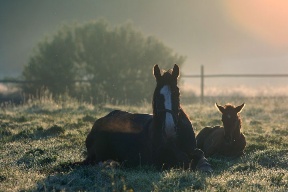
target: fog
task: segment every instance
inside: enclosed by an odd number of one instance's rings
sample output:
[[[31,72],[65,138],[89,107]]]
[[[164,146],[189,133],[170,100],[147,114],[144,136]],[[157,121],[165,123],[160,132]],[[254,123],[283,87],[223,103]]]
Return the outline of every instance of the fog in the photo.
[[[101,18],[105,18],[113,25],[121,24],[129,21],[145,34],[156,36],[176,52],[187,57],[182,69],[182,74],[199,74],[201,65],[205,66],[205,74],[253,74],[288,73],[288,1],[282,0],[275,1],[267,0],[236,1],[226,0],[205,1],[193,0],[183,0],[179,1],[171,0],[147,0],[143,1],[137,0],[113,0],[109,1],[103,0],[57,0],[41,1],[35,0],[15,1],[0,0],[0,78],[20,76],[23,68],[39,42],[45,37],[54,33],[64,24],[81,23]],[[205,81],[207,87],[239,87],[243,86],[249,89],[270,87],[281,90],[288,85],[288,78],[240,78],[234,79],[218,78]],[[200,80],[184,78],[186,88],[197,89]],[[152,69],[147,69],[148,73]]]

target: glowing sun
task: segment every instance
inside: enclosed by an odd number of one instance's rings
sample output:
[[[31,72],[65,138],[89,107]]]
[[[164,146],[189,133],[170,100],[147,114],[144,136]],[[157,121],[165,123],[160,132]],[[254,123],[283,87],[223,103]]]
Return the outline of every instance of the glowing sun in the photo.
[[[265,42],[273,45],[279,47],[288,47],[288,0],[246,0],[242,1],[238,0],[223,0],[223,5],[226,13],[229,18],[235,24],[243,30],[252,35]]]

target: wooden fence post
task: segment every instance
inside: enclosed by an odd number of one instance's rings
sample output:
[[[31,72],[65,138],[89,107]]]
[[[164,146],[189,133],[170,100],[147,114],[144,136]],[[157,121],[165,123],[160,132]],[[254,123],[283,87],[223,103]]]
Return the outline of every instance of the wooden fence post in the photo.
[[[201,65],[201,103],[204,103],[204,67],[205,66]]]

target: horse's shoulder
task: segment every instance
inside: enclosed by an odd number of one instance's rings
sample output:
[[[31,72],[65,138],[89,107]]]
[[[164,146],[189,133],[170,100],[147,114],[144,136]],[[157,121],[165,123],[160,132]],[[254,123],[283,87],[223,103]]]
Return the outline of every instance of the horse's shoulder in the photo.
[[[153,115],[149,114],[141,114],[135,113],[137,114],[133,114],[131,117],[133,122],[137,124],[142,125],[144,127],[149,126],[149,123],[150,125],[153,119]]]
[[[120,110],[114,110],[112,111],[105,116],[103,117],[109,117],[113,116],[113,117],[117,115],[118,116],[122,115],[126,115],[131,114],[129,112]]]
[[[225,129],[221,126],[219,125],[217,125],[211,128],[214,130],[221,130],[219,129],[223,130]]]
[[[131,132],[137,133],[141,132],[144,129],[152,122],[152,115],[148,114],[139,114],[131,113],[126,111],[118,110],[113,110],[105,116],[102,117],[97,120],[94,124],[92,129],[96,131],[116,132],[129,133],[133,133]]]
[[[224,128],[220,126],[215,126],[213,127],[212,127],[210,135],[211,137],[216,138],[214,137],[221,139],[219,138],[224,138]]]
[[[192,128],[192,123],[189,117],[184,111],[181,107],[180,109],[179,118],[179,122],[180,126],[188,127],[186,126],[188,126]]]
[[[184,118],[189,120],[190,122],[190,118],[189,117],[185,112],[181,106],[180,109],[179,114],[181,118]]]
[[[216,126],[212,127],[210,126],[206,126],[208,127],[204,127],[204,128],[200,130],[199,135],[200,133],[203,134],[207,135],[212,133],[216,131],[218,132],[219,131],[220,132],[224,130],[221,126]]]
[[[138,113],[134,113],[126,111],[120,110],[114,110],[112,111],[105,116],[105,117],[109,117],[122,116],[129,117],[133,119],[151,119],[152,117],[152,115],[151,114],[147,114],[143,113],[144,114]]]
[[[206,144],[205,144],[207,147],[207,143],[211,144],[211,142],[214,143],[216,142],[217,144],[224,136],[224,129],[222,127],[218,126],[213,126],[215,127],[206,127],[201,130],[196,137],[197,143],[198,141],[200,146],[204,145],[204,141]]]
[[[120,110],[114,110],[105,115],[95,121],[94,126],[103,124],[104,122],[104,124],[108,122],[114,121],[114,123],[117,119],[117,121],[121,119],[124,120],[131,115],[129,112]]]

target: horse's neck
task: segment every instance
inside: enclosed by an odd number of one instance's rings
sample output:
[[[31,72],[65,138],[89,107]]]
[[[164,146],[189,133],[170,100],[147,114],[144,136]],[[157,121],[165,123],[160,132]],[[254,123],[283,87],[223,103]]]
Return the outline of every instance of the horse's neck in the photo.
[[[242,125],[241,119],[242,118],[238,117],[238,126],[237,124],[238,129],[236,130],[239,130],[239,136],[241,132],[241,123]],[[237,131],[237,133],[238,133],[238,132]]]
[[[152,108],[153,114],[153,118],[157,117],[158,113],[157,115],[157,108],[155,103],[153,102]]]
[[[184,117],[187,117],[188,118],[187,114],[185,112],[181,106],[179,108],[179,114]]]
[[[237,127],[236,131],[235,131],[233,136],[235,140],[239,139],[241,134],[241,120],[239,116],[238,118],[238,122],[237,125],[238,123]]]

